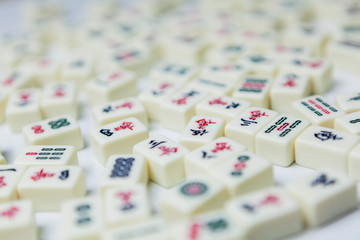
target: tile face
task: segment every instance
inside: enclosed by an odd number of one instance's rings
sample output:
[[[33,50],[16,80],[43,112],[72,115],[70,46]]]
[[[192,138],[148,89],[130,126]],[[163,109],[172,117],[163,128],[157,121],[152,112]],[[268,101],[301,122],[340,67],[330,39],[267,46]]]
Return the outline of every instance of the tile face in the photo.
[[[91,105],[100,104],[105,104],[106,102],[113,101],[123,98],[131,97],[136,95],[137,91],[135,76],[132,72],[123,70],[118,70],[116,71],[109,71],[109,73],[103,73],[91,80],[86,83],[85,89],[87,96],[87,100]]]
[[[35,216],[33,208],[31,201],[27,200],[23,200],[21,201],[16,201],[4,203],[0,204],[0,234],[3,239],[10,240],[16,240],[21,239],[34,240],[38,239],[36,222],[35,221]]]
[[[140,183],[147,184],[148,180],[148,176],[147,163],[145,159],[142,155],[122,154],[117,155],[112,155],[109,159],[106,164],[104,173],[100,183],[100,187],[103,194],[107,188],[108,189],[111,187],[122,186],[126,186],[130,184]]]
[[[310,86],[309,77],[305,75],[301,75],[288,72],[286,73],[280,73],[275,80],[270,92],[271,104],[271,108],[276,111],[287,114],[292,114],[292,108],[291,106],[292,102],[306,97],[310,95],[311,90]]]
[[[227,190],[232,197],[263,188],[271,186],[274,184],[274,180],[272,166],[270,162],[266,159],[256,155],[250,152],[241,152],[216,166],[217,167],[212,169],[207,173],[210,177],[226,186]]]
[[[25,170],[25,166],[4,165],[0,165],[0,203],[2,202],[13,201],[17,199],[18,197],[17,190],[16,188],[19,181]]]
[[[249,73],[249,68],[245,64],[235,63],[231,63],[223,64],[225,63],[220,63],[218,64],[209,64],[202,68],[201,72],[201,76],[205,78],[222,79],[228,81],[233,81],[237,82],[238,81],[245,75]]]
[[[225,137],[226,137],[242,144],[250,151],[255,151],[255,137],[258,132],[279,114],[274,111],[268,109],[256,107],[250,107],[245,110],[241,113],[233,120],[225,126]]]
[[[356,185],[354,181],[342,173],[335,171],[323,171],[317,172],[288,184],[286,187],[287,192],[295,198],[300,203],[307,225],[312,227],[321,225],[334,219],[344,213],[352,209],[356,209],[357,205],[358,205],[357,200]]]
[[[44,85],[41,101],[41,108],[43,115],[45,119],[59,116],[69,114],[75,119],[77,119],[78,113],[78,107],[77,95],[75,91],[75,85],[70,82],[66,82],[62,83],[52,83]]]
[[[223,80],[221,79],[209,78],[205,78],[201,76],[200,77],[194,80],[188,84],[188,88],[189,87],[196,89],[201,89],[206,91],[212,94],[226,95],[230,95],[234,89],[236,85],[236,82]]]
[[[106,104],[97,105],[92,108],[92,114],[96,124],[101,126],[107,124],[127,118],[131,117],[135,117],[139,120],[146,126],[148,125],[147,117],[145,109],[141,102],[135,98],[127,98],[123,99],[106,103]]]
[[[33,203],[36,211],[58,211],[62,202],[67,199],[84,196],[86,192],[86,185],[84,172],[81,167],[75,166],[56,166],[40,167],[37,166],[28,168],[23,175],[20,180],[17,187],[20,199],[30,199]]]
[[[333,70],[330,62],[322,59],[311,58],[301,59],[296,58],[292,60],[286,64],[284,64],[280,67],[280,71],[292,72],[296,74],[304,74],[309,75],[310,79],[311,87],[313,94],[321,94],[329,90],[333,85],[334,81],[332,75]]]
[[[220,117],[224,118],[228,122],[229,122],[246,109],[251,106],[251,103],[246,101],[235,98],[219,95],[215,95],[205,99],[196,105],[196,115],[204,115],[209,116]]]
[[[141,102],[145,108],[149,119],[157,121],[159,120],[160,112],[160,111],[159,107],[164,100],[176,91],[180,89],[181,85],[172,81],[167,80],[165,81],[160,81],[154,84],[149,88],[141,92],[138,97]]]
[[[360,112],[352,112],[354,113],[347,114],[339,117],[335,119],[334,124],[334,129],[354,134],[360,135]]]
[[[78,160],[77,153],[74,148],[75,147],[70,146],[52,145],[34,145],[25,147],[15,160],[13,165],[23,165],[27,167],[32,166],[52,166],[73,165],[78,165]]]
[[[245,229],[245,236],[250,239],[262,239],[267,240],[274,239],[278,239],[300,231],[303,229],[303,225],[300,207],[295,200],[288,196],[284,190],[273,187],[253,192],[229,201],[226,205],[225,208],[226,213],[240,226]]]
[[[314,125],[332,128],[334,123],[334,119],[345,114],[344,112],[334,105],[330,105],[327,100],[322,97],[318,95],[314,95],[316,96],[312,96],[305,98],[301,99],[292,103],[292,106],[294,110],[294,114],[298,116],[306,119],[310,121]]]
[[[182,131],[191,118],[195,115],[195,108],[196,104],[210,94],[202,90],[199,90],[195,88],[185,88],[173,94],[167,98],[163,100],[162,104],[160,106],[160,122],[163,127],[168,128],[173,130]]]
[[[31,62],[29,67],[31,67],[33,71],[31,72],[34,76],[36,83],[40,85],[44,85],[50,82],[51,81],[56,81],[58,78],[58,76],[60,68],[60,64],[48,58],[39,58],[34,61],[35,62]]]
[[[356,92],[352,92],[354,93],[346,93],[337,95],[335,99],[336,101],[336,105],[339,106],[340,109],[347,113],[351,113],[355,112],[360,111],[360,93]]]
[[[206,213],[196,216],[188,218],[175,224],[171,230],[174,240],[194,240],[192,239],[201,240],[234,240],[243,239],[244,235],[243,230],[236,225],[234,221],[227,216],[223,211],[211,211],[213,212]]]
[[[89,80],[93,77],[94,73],[94,63],[92,59],[90,57],[86,56],[77,56],[75,55],[65,60],[61,67],[60,74],[60,80],[63,81],[70,81],[74,82],[77,87],[79,87],[86,83],[85,82]]]
[[[150,218],[150,207],[148,193],[145,185],[129,184],[128,186],[124,186],[111,188],[105,191],[104,198],[104,223],[107,228],[115,228],[131,224],[135,224]]]
[[[227,138],[223,137],[215,140],[189,153],[185,157],[185,172],[187,177],[193,176],[199,174],[204,174],[229,158],[245,150],[244,146]]]
[[[303,166],[315,169],[321,169],[328,168],[338,170],[346,173],[348,170],[348,154],[359,142],[360,138],[356,135],[328,128],[312,126],[306,130],[296,139],[295,146],[295,155],[296,163]]]
[[[76,199],[68,200],[62,203],[61,207],[62,223],[63,235],[65,240],[100,240],[103,229],[103,222],[101,202],[100,198],[92,197],[87,197],[85,198],[80,198]]]
[[[313,51],[311,47],[308,47],[295,44],[290,45],[288,44],[277,44],[268,50],[267,55],[272,56],[280,62],[286,62],[292,60],[290,59],[299,58],[308,58],[312,56],[313,55]]]
[[[183,84],[190,81],[192,79],[197,75],[198,71],[198,69],[194,67],[187,65],[180,64],[169,62],[161,62],[157,64],[156,64],[150,72],[149,74],[149,78],[154,81],[156,82],[169,81],[174,83],[175,84]]]
[[[131,226],[120,227],[114,230],[106,231],[103,235],[103,240],[151,240],[168,239],[169,237],[167,233],[166,223],[160,218],[152,218],[150,220],[136,224],[130,225]]]
[[[29,73],[25,71],[18,70],[14,70],[6,73],[0,78],[0,85],[2,90],[10,92],[11,91],[15,89],[23,88],[27,88],[32,86],[34,85],[31,77]]]
[[[248,66],[250,74],[264,76],[270,77],[274,77],[277,71],[277,64],[275,60],[275,59],[269,57],[261,54],[248,54],[239,62],[243,63]]]
[[[10,96],[7,103],[5,113],[6,117],[6,121],[12,132],[18,132],[26,125],[35,122],[40,121],[42,118],[40,107],[41,90],[36,88],[30,88],[28,89],[23,89],[14,91]]]
[[[196,115],[189,122],[180,136],[179,143],[184,146],[190,150],[193,150],[206,144],[210,142],[215,139],[223,136],[225,122],[223,118],[217,117],[211,117]]]
[[[99,127],[91,132],[90,137],[90,142],[92,150],[96,158],[103,164],[105,164],[107,160],[111,155],[118,154],[127,154],[132,153],[132,149],[134,145],[148,137],[148,130],[138,119],[134,118],[127,118],[122,120],[115,122]]]
[[[226,44],[218,45],[209,49],[206,54],[205,56],[205,60],[207,63],[216,64],[234,62],[240,58],[242,56],[248,51],[248,47],[244,44],[238,43],[228,43]]]
[[[271,83],[272,80],[268,77],[250,76],[246,76],[239,86],[235,88],[235,90],[232,95],[233,97],[248,101],[249,102],[253,104],[254,106],[268,108],[269,104],[269,94]]]
[[[185,177],[184,172],[184,156],[189,152],[186,148],[172,141],[165,137],[159,135],[157,136],[151,137],[135,145],[133,149],[134,154],[142,155],[146,158],[149,171],[149,178],[161,186],[166,188],[171,187],[183,181]]]
[[[29,145],[69,145],[73,147],[78,150],[83,148],[83,141],[79,125],[77,123],[71,116],[67,115],[63,115],[58,117],[52,118],[31,124],[24,127],[22,131],[25,141]]]
[[[255,140],[256,150],[256,154],[263,157],[267,159],[274,164],[285,167],[291,165],[295,159],[294,146],[296,138],[310,125],[310,122],[306,120],[285,115],[280,115],[275,118],[256,135]]]
[[[206,177],[201,175],[189,178],[179,185],[176,186],[167,193],[160,201],[160,211],[163,217],[164,217],[168,220],[175,220],[217,209],[221,208],[228,197],[225,189],[222,185],[217,182]]]

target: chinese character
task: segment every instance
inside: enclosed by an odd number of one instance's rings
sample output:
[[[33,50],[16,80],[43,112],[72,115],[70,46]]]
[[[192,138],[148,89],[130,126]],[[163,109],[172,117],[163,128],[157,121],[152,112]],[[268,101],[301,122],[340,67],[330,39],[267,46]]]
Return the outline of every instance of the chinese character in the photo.
[[[117,131],[127,129],[133,130],[134,125],[133,124],[132,122],[123,122],[122,125],[118,126],[120,127],[115,127],[114,130]]]
[[[214,104],[219,105],[227,105],[227,102],[222,101],[222,99],[220,98],[216,98],[218,99],[210,100],[209,103],[211,105],[216,105]]]
[[[8,217],[10,219],[14,217],[19,211],[18,207],[15,207],[13,206],[9,208],[9,209],[2,212],[0,214],[1,217]]]
[[[33,181],[37,181],[43,178],[52,177],[56,174],[52,173],[45,173],[43,169],[40,170],[40,171],[36,173],[36,175],[31,177],[31,178]]]
[[[133,107],[133,103],[129,101],[124,102],[123,104],[115,106],[116,109],[122,108],[126,108],[131,109]]]
[[[201,136],[209,132],[205,129],[201,130],[199,130],[189,129],[192,131],[192,135],[196,136],[199,135]]]
[[[229,143],[223,142],[219,143],[216,143],[216,147],[212,150],[213,153],[217,153],[217,152],[225,150],[230,150],[231,152],[231,146],[229,145],[227,144]]]
[[[172,102],[177,104],[178,105],[182,105],[187,103],[187,101],[188,97],[186,96],[182,97],[181,98],[172,100]]]
[[[226,109],[231,109],[231,108],[235,109],[240,106],[240,103],[237,103],[231,102],[231,104],[227,106],[226,105]]]
[[[328,175],[322,174],[318,177],[313,181],[312,180],[311,186],[315,186],[319,184],[326,186],[331,185],[336,183],[336,180],[335,179],[329,180],[327,176]]]
[[[215,220],[207,223],[206,226],[212,231],[224,230],[225,229],[229,226],[228,225],[226,221],[227,220],[221,219],[217,220]]]
[[[100,133],[105,135],[105,136],[109,137],[114,134],[113,133],[113,132],[110,131],[110,129],[102,129],[101,128]]]
[[[196,123],[198,123],[198,129],[205,129],[205,126],[206,128],[209,124],[213,124],[217,123],[210,120],[208,122],[204,117],[203,119],[197,120]]]
[[[260,110],[255,110],[257,111],[251,111],[251,116],[248,118],[251,120],[256,120],[256,119],[261,117],[264,116],[268,117],[265,112],[261,112]]]
[[[166,141],[155,142],[157,141],[153,140],[152,140],[148,143],[151,145],[150,149],[154,148],[158,146],[163,143],[166,143]]]
[[[255,121],[248,120],[241,118],[240,120],[242,121],[241,126],[248,126],[252,124],[257,124],[257,122]]]
[[[44,130],[43,130],[41,125],[35,125],[34,127],[33,125],[31,129],[34,130],[35,135],[36,134],[40,134],[44,132]]]
[[[314,136],[322,141],[326,141],[330,139],[333,140],[341,140],[344,138],[340,137],[337,137],[337,135],[332,133],[333,132],[327,131],[320,131],[319,133],[315,133]]]
[[[206,151],[202,151],[202,158],[213,158],[217,156],[214,155],[209,155]]]
[[[108,112],[113,111],[112,105],[111,107],[110,105],[104,108],[103,109],[102,111],[106,113],[110,113]]]
[[[0,188],[1,188],[7,185],[4,180],[5,178],[5,176],[0,176]]]
[[[273,195],[268,195],[266,198],[259,203],[259,206],[269,205],[270,204],[279,204],[279,198],[277,196]]]
[[[157,148],[160,149],[162,152],[160,156],[166,155],[170,155],[172,153],[176,153],[178,149],[179,148],[174,147],[176,148],[170,148],[165,146],[161,146]]]
[[[119,197],[123,203],[123,206],[121,208],[122,211],[127,211],[132,209],[136,206],[131,202],[131,196],[134,194],[131,192],[119,192],[117,195],[117,197]]]

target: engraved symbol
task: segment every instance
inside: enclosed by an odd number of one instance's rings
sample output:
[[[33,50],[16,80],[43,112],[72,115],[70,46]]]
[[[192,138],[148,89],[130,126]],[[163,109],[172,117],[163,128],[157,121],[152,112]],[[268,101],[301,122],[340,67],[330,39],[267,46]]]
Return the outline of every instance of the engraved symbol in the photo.
[[[315,179],[315,180],[311,182],[311,186],[323,185],[324,186],[332,185],[336,183],[336,180],[334,179],[330,179],[332,180],[328,179],[328,178],[326,174],[321,174],[320,176]]]
[[[180,191],[186,196],[198,196],[202,195],[207,192],[208,188],[205,184],[198,182],[190,182],[192,183],[188,183],[181,187]]]
[[[19,212],[19,208],[15,206],[10,207],[8,210],[6,210],[1,212],[0,215],[2,217],[6,217],[10,219],[11,219]]]
[[[216,143],[216,147],[215,148],[211,150],[211,152],[216,153],[220,151],[229,150],[231,151],[231,146],[227,144],[229,143],[223,142],[219,142],[221,143]]]
[[[211,100],[208,102],[210,106],[211,105],[227,105],[227,102],[225,102],[220,98],[216,98],[218,99]]]
[[[59,177],[59,179],[64,180],[66,180],[69,176],[69,170],[66,170],[62,171]]]
[[[254,110],[256,111],[251,111],[250,115],[251,114],[252,115],[248,118],[251,120],[256,120],[256,119],[261,117],[263,116],[267,117],[269,116],[265,113],[267,112],[262,112],[259,110]]]
[[[254,213],[256,209],[266,206],[271,205],[276,205],[280,204],[280,199],[275,195],[269,194],[262,200],[257,204],[254,205],[246,203],[242,204],[241,207],[247,211],[251,213]]]
[[[347,101],[349,102],[350,101],[359,101],[360,99],[360,93],[357,94],[359,95],[348,99]]]
[[[189,238],[190,236],[190,240],[194,240],[198,239],[198,238],[200,234],[201,233],[199,233],[202,226],[201,224],[197,223],[193,223],[192,225],[191,223]]]
[[[133,158],[119,158],[117,159],[116,160],[113,169],[110,176],[111,178],[120,177],[128,177],[132,167],[133,163],[136,160]]]
[[[126,129],[133,130],[134,124],[133,126],[133,122],[123,122],[119,127],[115,127],[114,130],[117,131],[124,130]]]
[[[1,83],[5,86],[9,86],[13,84],[16,80],[19,75],[18,73],[14,73],[10,76],[4,81]]]
[[[55,89],[53,96],[56,97],[64,97],[65,95],[65,91],[63,86],[57,86]]]
[[[204,117],[203,119],[197,120],[196,123],[198,123],[198,129],[205,129],[205,126],[206,128],[209,124],[213,124],[217,123],[210,120],[206,120]]]
[[[109,136],[113,135],[113,131],[112,133],[110,129],[102,129],[99,131],[102,135],[103,134],[108,137],[111,137]]]
[[[314,134],[314,136],[322,141],[326,141],[331,139],[332,140],[341,140],[344,138],[340,137],[336,136],[338,135],[331,133],[333,132],[327,131],[321,131],[319,132]]]
[[[116,109],[123,108],[125,108],[132,109],[133,105],[133,102],[129,101],[124,102],[123,104],[115,106]]]
[[[170,155],[172,153],[176,153],[178,149],[179,148],[174,147],[174,148],[167,147],[165,146],[161,146],[157,148],[160,149],[162,152],[160,156],[166,155]]]
[[[45,170],[41,169],[40,171],[35,174],[36,175],[31,177],[31,178],[33,181],[37,181],[43,178],[46,178],[55,176],[55,173],[47,173],[43,171]]]
[[[66,126],[70,125],[70,121],[69,123],[68,120],[66,118],[62,118],[56,121],[52,121],[48,122],[48,125],[50,125],[52,129],[56,129]]]
[[[127,52],[124,52],[120,54],[115,56],[115,60],[118,61],[122,61],[131,59],[136,57],[140,55],[140,52],[136,51],[131,51]]]
[[[89,216],[89,212],[91,208],[91,206],[87,204],[82,204],[77,207],[76,210],[80,216],[80,217],[77,221],[78,224],[80,225],[87,224],[91,222],[91,218]]]
[[[237,160],[239,161],[238,163],[234,164],[234,171],[231,172],[231,175],[234,176],[238,176],[242,175],[242,172],[247,166],[245,162],[249,160],[250,159],[249,156],[245,155],[241,155],[243,156],[239,156]]]
[[[31,94],[30,93],[26,93],[24,92],[20,94],[19,99],[20,97],[20,102],[16,104],[19,106],[24,106],[30,103],[30,98]]]
[[[119,197],[122,202],[122,205],[120,209],[123,211],[127,211],[132,209],[136,207],[135,206],[131,201],[131,198],[133,194],[132,192],[118,192],[117,195],[118,199]]]
[[[231,102],[232,103],[228,105],[227,104],[226,109],[235,109],[240,106],[240,103],[237,103]]]
[[[196,91],[191,91],[189,92],[184,94],[184,96],[178,99],[173,99],[172,102],[177,104],[178,105],[182,105],[186,104],[189,97],[193,97],[195,95],[200,94]]]
[[[248,120],[241,118],[240,120],[243,122],[239,125],[244,126],[248,126],[252,124],[257,124],[257,122],[255,121]]]
[[[227,228],[228,226],[228,224],[226,220],[224,219],[220,219],[212,221],[211,221],[206,224],[206,225],[210,230],[214,232],[221,231]]]
[[[44,130],[43,130],[41,125],[34,125],[36,126],[32,126],[31,129],[34,130],[35,135],[36,134],[40,134],[44,132]]]
[[[4,180],[5,180],[5,176],[0,176],[0,188],[7,186],[7,185]]]
[[[192,135],[196,136],[199,135],[201,136],[209,132],[205,129],[203,130],[199,130],[189,129],[192,131]]]
[[[166,143],[166,141],[160,141],[158,142],[154,140],[152,140],[148,143],[151,145],[150,149],[154,148],[162,144],[162,143]]]

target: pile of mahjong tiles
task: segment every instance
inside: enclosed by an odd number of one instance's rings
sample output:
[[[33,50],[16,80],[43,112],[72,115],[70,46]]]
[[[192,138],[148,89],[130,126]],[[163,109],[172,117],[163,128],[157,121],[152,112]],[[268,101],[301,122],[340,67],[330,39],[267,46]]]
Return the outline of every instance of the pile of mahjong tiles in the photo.
[[[5,157],[0,158],[0,240],[64,239],[76,240],[269,240],[297,234],[308,229],[322,229],[357,208],[357,182],[360,178],[360,82],[327,98],[326,94],[344,86],[346,79],[334,80],[334,70],[352,74],[360,74],[360,2],[355,0],[261,0],[191,1],[146,0],[140,1],[111,1],[91,2],[84,6],[76,5],[76,15],[69,13],[63,2],[46,1],[26,2],[17,8],[22,14],[24,31],[7,32],[2,35],[0,58],[0,143]],[[58,229],[57,234],[44,235],[48,229],[37,222],[47,212],[57,212],[51,229]],[[279,183],[276,173],[301,170],[312,169],[305,175]],[[338,232],[325,238],[339,239],[344,233]]]

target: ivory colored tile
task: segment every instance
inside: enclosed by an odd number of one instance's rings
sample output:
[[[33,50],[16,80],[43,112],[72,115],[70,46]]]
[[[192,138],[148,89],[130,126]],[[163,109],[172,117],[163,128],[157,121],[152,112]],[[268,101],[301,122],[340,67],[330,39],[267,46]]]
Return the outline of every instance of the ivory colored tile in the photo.
[[[31,67],[32,72],[34,79],[34,80],[37,84],[41,86],[57,80],[59,76],[60,64],[57,62],[51,59],[47,58],[39,58],[29,64],[29,67]]]
[[[171,187],[179,183],[184,180],[185,176],[184,171],[184,156],[189,152],[186,148],[180,145],[165,137],[157,135],[149,138],[135,145],[133,149],[134,154],[142,155],[146,158],[149,171],[149,178],[161,186],[166,188]]]
[[[228,198],[228,196],[224,186],[219,183],[204,176],[199,175],[189,178],[182,183],[176,186],[160,199],[160,212],[163,217],[170,221],[177,220],[194,215],[214,210],[220,209]]]
[[[272,78],[260,76],[256,76],[254,75],[252,76],[246,76],[242,81],[238,87],[236,87],[232,95],[234,98],[238,98],[244,100],[245,100],[253,104],[254,106],[268,108],[270,104],[269,94],[272,81]]]
[[[360,146],[358,143],[350,152],[348,158],[348,172],[349,176],[353,178],[358,181],[360,181]]]
[[[30,124],[34,122],[41,121],[42,117],[40,106],[41,90],[36,88],[30,88],[28,89],[23,89],[14,91],[10,96],[7,103],[5,111],[6,121],[12,132],[19,132],[25,125]]]
[[[148,130],[138,119],[134,118],[127,118],[97,128],[90,133],[90,141],[91,147],[95,157],[104,165],[108,159],[111,155],[118,154],[127,154],[132,153],[132,149],[134,145],[148,137]]]
[[[21,178],[17,186],[17,189],[20,199],[30,199],[33,203],[36,211],[56,211],[60,210],[61,203],[65,200],[78,197],[83,197],[86,193],[86,188],[85,175],[83,169],[78,166],[51,166],[45,167],[35,166],[27,169]]]
[[[0,234],[3,239],[10,240],[17,240],[21,239],[34,240],[38,239],[38,234],[34,211],[31,201],[27,200],[23,200],[21,201],[16,201],[4,203],[0,204]]]
[[[244,146],[236,142],[224,137],[216,139],[209,143],[189,153],[185,157],[185,169],[186,177],[190,177],[199,174],[206,174],[209,170],[213,169],[223,162],[227,159],[245,150]]]
[[[225,126],[225,137],[226,137],[242,144],[250,151],[255,152],[255,137],[258,132],[279,114],[274,111],[268,109],[256,107],[250,107],[242,112],[234,119]]]
[[[22,165],[27,167],[34,166],[53,166],[74,165],[78,165],[78,160],[77,153],[73,146],[49,145],[43,145],[39,146],[34,144],[33,146],[29,146],[25,147],[15,160],[13,164],[16,165]]]
[[[100,182],[100,188],[103,193],[111,187],[122,186],[126,186],[130,184],[142,183],[147,185],[148,179],[148,174],[147,163],[144,157],[140,155],[124,154],[119,154],[117,155],[112,155],[106,163],[105,170],[103,174],[102,178]]]
[[[233,81],[237,82],[244,76],[249,73],[249,68],[247,65],[238,63],[221,63],[217,64],[210,64],[206,65],[202,68],[201,73],[200,75],[205,78],[222,79],[228,81]]]
[[[114,101],[123,98],[132,97],[137,94],[137,89],[135,76],[132,72],[123,70],[108,71],[99,75],[86,83],[85,88],[87,99],[90,105],[100,104],[104,104],[110,101]]]
[[[306,120],[286,115],[280,115],[273,119],[269,124],[259,131],[255,138],[256,154],[263,157],[267,159],[274,164],[279,166],[286,167],[292,164],[295,160],[295,156],[294,147],[295,141],[300,134],[310,125],[310,122]]]
[[[251,106],[251,103],[249,102],[226,96],[218,95],[214,95],[205,99],[196,105],[196,115],[204,115],[208,116],[221,117],[225,119],[227,123],[234,119],[238,115],[246,109]]]
[[[228,43],[224,44],[216,45],[208,50],[205,54],[205,62],[211,64],[215,64],[232,63],[236,62],[238,59],[242,57],[245,53],[249,51],[249,47],[245,44],[239,43]]]
[[[328,128],[316,126],[311,126],[306,130],[296,139],[295,146],[295,155],[296,163],[302,166],[320,170],[325,168],[334,169],[346,173],[348,170],[348,160],[349,152],[359,143],[360,137],[356,135]]]
[[[229,218],[229,216],[222,211],[213,211],[211,212],[202,214],[185,219],[174,224],[174,225],[171,229],[172,235],[172,239],[177,240],[190,240],[194,239],[201,240],[238,240],[243,239],[244,233],[242,229],[237,226],[233,220]]]
[[[73,147],[78,150],[84,147],[83,141],[79,125],[77,123],[71,116],[67,115],[51,118],[25,126],[22,131],[25,141],[28,145],[69,145]]]
[[[351,92],[353,93],[348,93],[340,94],[335,97],[336,105],[342,110],[347,113],[351,113],[355,112],[360,111],[360,93],[356,92]]]
[[[161,104],[166,98],[171,96],[174,92],[179,90],[181,86],[181,84],[176,83],[172,81],[160,81],[154,84],[149,88],[141,92],[138,97],[141,102],[145,108],[147,113],[148,118],[151,120],[159,121],[160,112],[160,108],[159,107]]]
[[[155,65],[152,69],[149,74],[149,78],[154,82],[158,82],[167,81],[171,82],[175,84],[184,84],[188,82],[194,78],[197,74],[198,72],[198,68],[188,65],[179,64],[165,61],[166,62],[160,62]]]
[[[25,166],[4,165],[0,165],[0,203],[2,202],[13,201],[18,199],[18,195],[16,187],[21,177],[25,170]]]
[[[100,240],[103,229],[103,222],[101,201],[100,198],[92,197],[88,197],[84,198],[80,198],[68,200],[63,202],[61,206],[62,224],[63,235],[65,240]]]
[[[341,116],[335,119],[334,124],[334,129],[350,133],[360,135],[360,110],[359,112],[355,112]]]
[[[189,150],[193,150],[206,144],[214,140],[215,139],[223,136],[225,122],[223,118],[217,117],[211,117],[196,115],[189,122],[180,136],[179,143],[184,146]]]
[[[104,213],[104,223],[106,227],[112,229],[120,227],[126,225],[136,224],[140,222],[144,221],[150,218],[150,204],[147,190],[145,185],[129,184],[130,185],[111,188],[105,191],[104,196],[104,200],[103,204],[104,208],[103,215]]]
[[[78,118],[78,113],[79,109],[77,97],[74,84],[70,82],[65,82],[61,83],[54,83],[46,84],[43,89],[41,100],[41,110],[43,115],[45,119],[55,117],[62,115],[69,115],[76,119]]]
[[[293,111],[291,106],[292,102],[306,97],[310,95],[311,91],[309,77],[305,75],[300,75],[289,72],[287,73],[283,73],[279,74],[275,80],[273,85],[270,91],[271,105],[271,109],[283,113],[288,114],[292,114]]]
[[[274,46],[270,48],[267,52],[268,55],[271,56],[281,63],[287,62],[295,58],[308,58],[312,56],[313,56],[313,51],[312,47],[307,46],[303,46],[295,44],[275,44]]]
[[[350,178],[342,173],[335,171],[321,170],[323,171],[314,173],[288,184],[286,187],[287,192],[297,200],[301,206],[307,225],[311,227],[319,226],[332,220],[347,212],[352,209],[356,209],[358,204],[356,186],[355,182]]]
[[[273,77],[275,76],[277,72],[278,66],[277,62],[271,57],[262,54],[254,53],[250,53],[252,54],[247,54],[242,58],[241,58],[240,62],[248,66],[249,72],[249,74],[261,76]]]
[[[94,73],[94,62],[92,58],[88,56],[84,55],[85,56],[77,55],[73,55],[64,61],[61,67],[59,78],[60,78],[60,81],[72,81],[79,88],[82,86],[89,80],[93,77]]]
[[[140,101],[135,98],[126,98],[120,100],[109,102],[105,104],[97,105],[92,108],[92,114],[96,124],[99,126],[107,124],[127,118],[132,117],[136,118],[142,122],[146,127],[148,124],[146,111],[143,105]]]
[[[221,163],[214,168],[208,171],[208,175],[215,180],[225,185],[230,196],[234,197],[243,194],[256,190],[263,188],[272,186],[274,183],[274,178],[273,174],[272,165],[267,159],[256,155],[250,152],[241,152],[234,156]]]
[[[8,99],[9,93],[9,91],[1,90],[0,91],[0,123],[4,121],[5,119],[5,111]]]
[[[4,156],[0,153],[0,165],[5,165],[6,164],[6,160]]]
[[[210,94],[203,90],[199,90],[195,88],[186,88],[172,94],[168,98],[164,99],[160,106],[160,123],[163,127],[178,131],[182,131],[186,126],[189,121],[195,114],[195,108],[198,103],[207,96]]]
[[[334,126],[334,122],[335,118],[339,117],[345,114],[342,110],[339,109],[336,105],[332,105],[328,103],[328,101],[319,95],[314,95],[316,96],[312,96],[298,100],[292,103],[292,107],[294,111],[294,115],[304,118],[310,121],[312,125],[321,126],[331,128]]]
[[[275,187],[271,187],[253,192],[233,199],[228,202],[225,207],[225,211],[237,224],[237,225],[245,230],[245,236],[250,239],[269,240],[282,238],[295,233],[300,232],[303,228],[303,221],[301,213],[300,205],[283,190]]]
[[[190,82],[187,86],[196,89],[201,89],[206,91],[212,94],[227,95],[231,95],[237,83],[237,82],[233,81],[229,81],[220,79],[210,78],[205,78],[201,76],[200,77]]]

